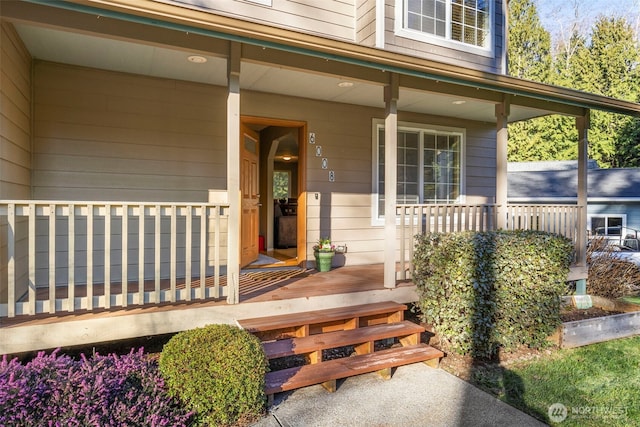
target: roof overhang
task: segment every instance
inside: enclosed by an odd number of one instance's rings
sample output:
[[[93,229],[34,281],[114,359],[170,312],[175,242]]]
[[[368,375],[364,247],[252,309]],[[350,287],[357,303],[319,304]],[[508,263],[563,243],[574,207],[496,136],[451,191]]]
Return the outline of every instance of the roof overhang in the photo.
[[[640,117],[640,104],[451,65],[350,43],[263,25],[155,1],[115,0],[73,0],[54,2],[43,0],[25,0],[17,2],[1,2],[0,14],[15,24],[27,47],[35,58],[112,70],[218,84],[226,84],[226,59],[230,42],[242,43],[241,89],[252,90],[384,108],[383,88],[389,81],[391,72],[400,75],[399,110],[495,123],[495,105],[507,100],[511,106],[509,120],[514,121],[555,113],[582,117],[589,108]],[[186,52],[200,53],[210,60],[207,66],[195,70],[183,60]],[[354,86],[345,90],[337,85],[344,80],[355,82]]]

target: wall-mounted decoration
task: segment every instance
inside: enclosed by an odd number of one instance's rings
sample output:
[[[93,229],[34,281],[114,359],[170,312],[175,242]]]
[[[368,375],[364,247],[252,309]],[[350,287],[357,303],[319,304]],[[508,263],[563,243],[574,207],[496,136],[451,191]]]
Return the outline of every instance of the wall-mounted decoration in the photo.
[[[333,171],[329,171],[329,182],[335,182],[335,172]]]
[[[323,158],[322,160],[322,164],[321,165],[322,169],[328,169],[328,160],[327,158]]]
[[[316,157],[321,157],[322,155],[322,147],[320,146],[316,146],[316,151],[315,149],[316,155]]]
[[[309,144],[315,144],[315,134],[314,132],[310,132],[309,135]]]

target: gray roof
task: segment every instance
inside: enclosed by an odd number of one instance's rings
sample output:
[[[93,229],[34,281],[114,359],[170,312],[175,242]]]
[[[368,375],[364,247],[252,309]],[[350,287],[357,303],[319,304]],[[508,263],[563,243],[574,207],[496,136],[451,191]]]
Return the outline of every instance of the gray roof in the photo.
[[[549,171],[572,170],[576,170],[578,167],[578,160],[562,160],[558,161],[538,161],[516,162],[508,162],[508,171]],[[588,162],[588,169],[597,169],[599,166],[596,160],[590,159]]]
[[[560,162],[556,170],[545,169],[552,162],[525,162],[528,163],[545,163],[536,170],[525,167],[520,170],[517,166],[513,167],[514,163],[509,163],[508,172],[508,198],[513,199],[530,199],[535,200],[561,198],[577,198],[577,168],[567,167],[567,162]],[[628,168],[610,169],[588,168],[588,198],[609,198],[613,199],[640,198],[640,168]]]

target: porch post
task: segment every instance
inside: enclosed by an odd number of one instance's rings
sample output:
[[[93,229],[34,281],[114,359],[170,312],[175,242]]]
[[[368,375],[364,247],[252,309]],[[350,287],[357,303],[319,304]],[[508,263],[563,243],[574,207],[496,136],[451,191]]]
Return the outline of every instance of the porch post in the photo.
[[[384,287],[389,288],[396,288],[396,227],[397,177],[397,103],[399,96],[399,76],[393,72],[390,76],[389,84],[385,86],[384,91],[385,105],[386,109],[385,114],[385,168],[384,172],[385,194],[385,229],[384,234],[386,243],[384,246]]]
[[[240,88],[239,82],[240,76],[241,50],[241,44],[236,42],[230,42],[229,48],[227,78],[228,76],[227,117],[227,186],[229,206],[227,270],[227,283],[228,289],[227,300],[228,304],[235,304],[239,302],[240,245],[240,216],[241,208],[240,185]]]
[[[495,111],[496,117],[496,187],[497,225],[497,229],[506,229],[507,225],[507,163],[508,127],[508,118],[510,107],[509,96],[505,95],[502,102],[496,105]]]
[[[576,117],[576,125],[578,133],[578,160],[577,195],[578,215],[576,237],[576,266],[585,272],[587,267],[586,256],[587,239],[586,235],[587,231],[587,200],[588,196],[587,191],[588,169],[588,130],[590,126],[590,110],[585,109],[583,116]],[[577,281],[576,290],[576,294],[581,295],[586,295],[586,278],[582,278]]]

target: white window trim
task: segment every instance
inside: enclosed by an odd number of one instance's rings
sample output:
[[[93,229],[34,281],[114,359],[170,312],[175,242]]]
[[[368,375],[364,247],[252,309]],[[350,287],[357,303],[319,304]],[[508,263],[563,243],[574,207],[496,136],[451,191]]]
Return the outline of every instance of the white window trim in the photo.
[[[607,225],[609,218],[622,218],[622,227],[620,236],[607,234],[603,236],[610,240],[618,240],[623,239],[627,233],[626,231],[627,227],[627,214],[587,214],[587,227],[590,233],[592,229],[592,218],[604,218]]]
[[[243,0],[246,2],[259,4],[271,7],[272,5],[272,0]]]
[[[465,203],[466,195],[466,153],[467,137],[465,128],[461,128],[408,122],[398,122],[398,131],[435,131],[440,133],[461,134],[462,138],[460,152],[460,194],[454,203],[458,204]],[[372,190],[371,213],[371,226],[384,226],[384,215],[379,215],[378,208],[379,201],[378,182],[379,155],[378,138],[378,131],[380,127],[384,127],[385,122],[384,119],[372,119]],[[401,219],[397,215],[396,221],[398,225]]]
[[[488,47],[481,47],[461,42],[448,38],[444,38],[418,31],[409,29],[404,27],[404,4],[406,0],[395,0],[395,17],[394,21],[395,25],[394,32],[398,36],[451,49],[460,50],[474,54],[483,56],[493,58],[495,54],[495,30],[494,1],[489,1],[489,36]],[[450,31],[451,17],[451,8],[447,5],[447,34],[449,35]]]

